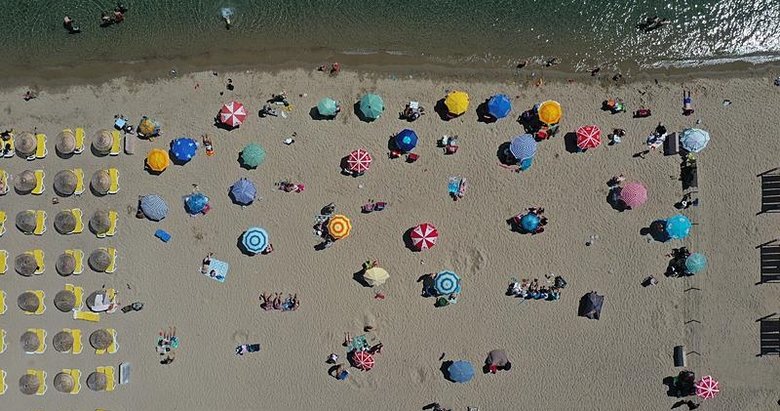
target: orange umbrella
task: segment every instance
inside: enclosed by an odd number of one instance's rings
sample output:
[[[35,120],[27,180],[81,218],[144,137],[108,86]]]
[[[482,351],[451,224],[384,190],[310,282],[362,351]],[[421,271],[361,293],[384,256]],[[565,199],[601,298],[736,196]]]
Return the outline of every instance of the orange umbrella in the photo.
[[[329,220],[327,228],[330,236],[337,240],[343,238],[347,237],[350,233],[352,228],[350,219],[343,215],[335,215]]]
[[[155,148],[149,151],[146,160],[147,167],[151,170],[157,172],[161,172],[165,170],[170,164],[170,160],[168,154],[165,150]]]
[[[538,115],[540,120],[548,125],[557,124],[560,120],[562,116],[562,109],[561,105],[556,101],[552,100],[548,100],[541,103],[538,109]]]

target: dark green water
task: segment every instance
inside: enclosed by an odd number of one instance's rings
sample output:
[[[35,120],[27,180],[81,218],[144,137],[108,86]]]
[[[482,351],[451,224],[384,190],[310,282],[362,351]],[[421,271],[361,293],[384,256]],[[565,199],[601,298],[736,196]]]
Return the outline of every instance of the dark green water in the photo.
[[[215,65],[297,65],[337,59],[358,62],[422,63],[509,67],[524,59],[543,60],[552,56],[560,57],[562,70],[582,70],[598,65],[611,69],[632,70],[721,64],[734,61],[762,62],[780,60],[780,0],[646,0],[642,1],[598,0],[505,0],[483,1],[449,0],[430,1],[410,0],[367,1],[357,0],[304,1],[196,0],[129,0],[123,3],[130,9],[123,23],[107,28],[99,27],[100,11],[113,9],[114,2],[93,0],[1,0],[0,23],[5,29],[0,41],[5,57],[0,75],[44,77],[78,73],[101,74],[115,70],[143,70],[149,67],[181,67],[206,69]],[[634,28],[635,24],[649,14],[671,19],[673,24],[648,34]],[[83,33],[68,35],[61,22],[66,14],[75,19]],[[234,11],[232,28],[227,30],[219,12],[226,6]]]

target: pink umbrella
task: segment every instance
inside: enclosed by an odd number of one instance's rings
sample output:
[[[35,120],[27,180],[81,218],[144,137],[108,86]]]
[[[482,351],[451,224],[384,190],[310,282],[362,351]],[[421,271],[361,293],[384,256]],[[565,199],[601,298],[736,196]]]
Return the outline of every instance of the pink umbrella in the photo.
[[[372,162],[372,157],[366,150],[362,149],[358,149],[350,153],[347,160],[348,167],[350,171],[357,173],[362,173],[368,170]]]
[[[589,148],[594,148],[599,146],[601,142],[601,131],[599,127],[595,125],[587,125],[581,127],[576,131],[577,141],[577,145],[581,150],[585,150]]]
[[[231,127],[236,127],[240,125],[245,121],[247,114],[245,107],[240,102],[232,101],[222,106],[219,116],[222,123]]]
[[[719,392],[719,382],[715,380],[709,375],[705,376],[695,384],[696,395],[701,398],[706,399],[714,398]]]
[[[365,351],[355,351],[352,358],[355,366],[360,369],[366,371],[372,369],[375,364],[375,360],[372,355]]]
[[[619,194],[619,199],[627,206],[633,209],[642,205],[647,201],[647,190],[641,183],[635,182],[631,182],[622,187]]]
[[[439,235],[436,227],[429,223],[422,223],[413,229],[410,236],[413,244],[418,250],[423,250],[431,248],[436,244]]]

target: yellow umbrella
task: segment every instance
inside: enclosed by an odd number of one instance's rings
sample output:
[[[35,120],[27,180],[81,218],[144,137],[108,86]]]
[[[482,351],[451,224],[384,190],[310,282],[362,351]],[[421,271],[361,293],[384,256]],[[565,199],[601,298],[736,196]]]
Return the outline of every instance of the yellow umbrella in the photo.
[[[448,94],[445,99],[444,103],[447,108],[449,113],[457,116],[462,114],[466,112],[468,108],[469,104],[469,97],[467,93],[462,91],[453,91]]]
[[[138,127],[139,132],[144,135],[149,135],[153,134],[156,127],[155,126],[154,122],[147,118],[146,118],[141,121],[141,122]]]
[[[373,268],[366,270],[363,276],[365,282],[371,286],[376,286],[384,284],[389,277],[389,273],[384,269],[380,267],[373,267]]]
[[[556,101],[548,100],[541,103],[538,110],[538,115],[540,120],[548,125],[557,124],[560,120],[562,116],[562,109],[560,104]]]
[[[153,171],[157,172],[161,172],[165,170],[170,164],[170,160],[167,152],[161,149],[152,149],[148,154],[146,160],[147,166]]]
[[[348,236],[352,228],[350,219],[343,215],[334,215],[328,223],[328,232],[330,236],[337,240]]]

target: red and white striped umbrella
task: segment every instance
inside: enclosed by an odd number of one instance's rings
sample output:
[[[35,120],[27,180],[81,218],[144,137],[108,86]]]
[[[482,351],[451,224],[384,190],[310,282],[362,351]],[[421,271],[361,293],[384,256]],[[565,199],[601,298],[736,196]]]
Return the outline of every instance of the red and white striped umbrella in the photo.
[[[219,114],[221,122],[231,127],[236,127],[242,124],[245,120],[247,116],[246,110],[242,103],[235,101],[231,101],[231,102],[224,104],[221,109]]]
[[[601,131],[599,127],[595,125],[587,125],[579,128],[576,132],[577,142],[577,146],[582,150],[598,147],[601,142]]]
[[[705,376],[695,384],[696,394],[699,398],[707,399],[714,398],[719,392],[719,382],[715,380],[709,375]]]
[[[347,160],[348,167],[350,171],[358,173],[362,173],[368,170],[372,162],[372,156],[366,150],[362,149],[358,149],[350,153]]]
[[[639,207],[647,201],[647,189],[640,183],[636,182],[632,182],[627,184],[620,189],[619,198],[626,206],[633,208]]]
[[[413,244],[418,250],[423,250],[431,248],[436,244],[439,234],[435,226],[429,223],[422,223],[413,229],[410,236]]]
[[[365,351],[355,351],[353,354],[353,363],[355,367],[362,370],[367,371],[373,368],[375,364],[375,360],[372,355]]]

